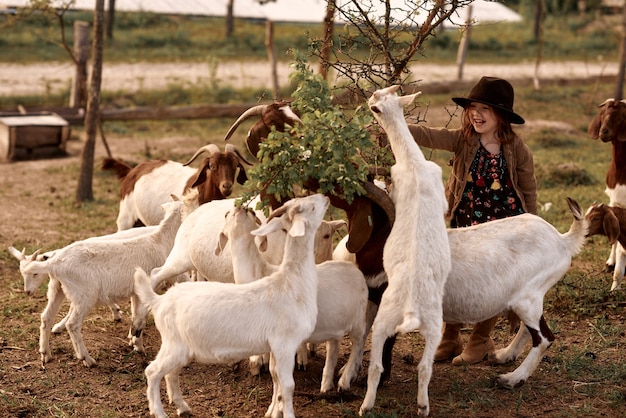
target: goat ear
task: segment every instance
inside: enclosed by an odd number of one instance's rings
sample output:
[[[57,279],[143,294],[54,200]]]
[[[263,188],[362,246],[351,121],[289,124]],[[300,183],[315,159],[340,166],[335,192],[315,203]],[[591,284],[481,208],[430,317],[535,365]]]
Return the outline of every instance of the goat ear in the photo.
[[[12,255],[17,259],[21,261],[25,259],[25,255],[24,250],[21,252],[12,246],[9,246],[8,249],[11,255]]]
[[[267,252],[268,242],[267,236],[257,236],[259,237],[255,237],[255,243],[257,247],[260,252]]]
[[[205,159],[205,160],[201,166],[199,167],[195,177],[194,179],[192,176],[190,188],[196,187],[201,184],[205,183],[207,180],[207,175],[206,173],[209,168],[209,159]]]
[[[372,203],[364,199],[359,199],[359,202],[355,198],[355,202],[358,206],[358,210],[354,211],[354,215],[350,218],[348,223],[349,237],[345,247],[352,253],[357,253],[369,239],[373,229],[373,225],[372,221],[373,217],[372,212]]]
[[[588,135],[589,135],[591,139],[598,139],[599,137],[600,119],[598,114],[591,122],[588,128]]]
[[[245,140],[248,151],[256,158],[258,158],[258,153],[260,149],[259,145],[263,139],[267,137],[270,131],[261,119],[251,127]]]
[[[620,103],[620,110],[619,110],[622,114],[622,118],[618,128],[616,129],[617,133],[616,136],[616,140],[620,142],[626,142],[626,117],[625,119],[624,115],[626,112],[626,104]]]
[[[242,185],[248,180],[248,179],[244,166],[241,164],[238,165],[239,169],[239,172],[237,176],[237,182]]]
[[[335,221],[330,221],[328,222],[334,232],[335,232],[340,228],[344,226],[347,226],[347,222],[343,220],[333,220]]]
[[[219,237],[218,242],[215,249],[215,255],[217,256],[221,255],[228,241],[228,237],[222,231],[219,235]]]
[[[283,228],[283,222],[280,217],[275,217],[270,220],[265,224],[255,230],[251,231],[251,234],[258,236],[266,236],[273,232],[274,232]]]
[[[617,218],[613,212],[609,209],[610,210],[606,210],[605,215],[603,221],[603,227],[606,234],[608,238],[610,245],[616,244],[618,238],[620,234],[620,229],[619,222]]]
[[[307,220],[302,216],[295,216],[293,220],[292,225],[289,230],[289,235],[293,237],[299,237],[304,235],[306,230],[306,226]]]
[[[406,107],[414,102],[415,99],[422,94],[421,91],[416,93],[399,97],[398,100],[402,107]]]

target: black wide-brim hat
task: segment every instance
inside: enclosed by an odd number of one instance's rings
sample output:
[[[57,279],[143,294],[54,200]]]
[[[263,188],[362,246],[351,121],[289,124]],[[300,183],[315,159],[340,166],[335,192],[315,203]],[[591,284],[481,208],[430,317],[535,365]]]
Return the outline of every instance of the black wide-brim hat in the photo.
[[[479,102],[493,107],[504,117],[511,123],[518,124],[524,124],[525,120],[519,115],[513,111],[514,95],[514,90],[511,84],[507,81],[501,78],[484,76],[478,82],[471,90],[467,97],[453,97],[452,100],[457,104],[465,108],[472,102]]]

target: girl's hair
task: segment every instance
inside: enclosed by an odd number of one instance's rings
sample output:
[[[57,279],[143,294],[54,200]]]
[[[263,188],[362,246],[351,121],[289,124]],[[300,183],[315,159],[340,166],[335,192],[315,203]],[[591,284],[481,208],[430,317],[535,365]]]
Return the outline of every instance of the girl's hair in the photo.
[[[497,126],[495,136],[501,143],[511,143],[518,135],[513,131],[511,123],[506,119],[493,107],[488,105],[496,117],[497,121]],[[462,118],[462,138],[469,144],[473,138],[477,135],[477,132],[475,131],[470,119],[470,112],[468,112],[467,107],[463,109]]]

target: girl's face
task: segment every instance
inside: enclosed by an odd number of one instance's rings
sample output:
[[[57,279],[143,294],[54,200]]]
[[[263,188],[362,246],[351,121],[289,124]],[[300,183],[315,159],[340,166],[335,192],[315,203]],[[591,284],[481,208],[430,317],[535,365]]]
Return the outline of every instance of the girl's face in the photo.
[[[498,125],[498,118],[490,105],[477,102],[470,102],[467,108],[469,119],[476,132],[482,135],[494,135]]]

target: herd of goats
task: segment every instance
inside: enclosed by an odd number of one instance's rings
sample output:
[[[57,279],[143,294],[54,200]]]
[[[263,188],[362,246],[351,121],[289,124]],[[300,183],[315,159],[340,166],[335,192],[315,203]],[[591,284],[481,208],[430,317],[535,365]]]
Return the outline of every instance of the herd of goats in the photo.
[[[336,390],[347,391],[362,365],[364,345],[371,329],[371,345],[366,394],[358,414],[362,415],[373,409],[379,382],[390,375],[394,335],[419,330],[426,342],[418,368],[417,414],[426,416],[430,413],[428,394],[434,354],[441,339],[442,323],[476,323],[503,313],[513,313],[523,324],[509,345],[496,351],[495,362],[506,363],[519,358],[530,340],[532,347],[518,367],[496,379],[501,386],[515,389],[528,379],[555,338],[543,317],[543,296],[564,276],[589,235],[606,235],[613,247],[608,264],[615,268],[612,290],[620,288],[626,257],[626,208],[626,148],[626,102],[608,99],[588,128],[591,138],[613,143],[613,157],[606,179],[610,204],[593,204],[585,214],[574,200],[567,200],[574,219],[568,232],[561,233],[539,216],[525,214],[465,228],[449,229],[445,223],[446,202],[440,166],[426,159],[408,130],[403,111],[420,93],[398,96],[398,85],[374,91],[367,104],[386,134],[396,161],[390,172],[393,186],[389,192],[369,181],[364,186],[366,193],[349,202],[333,195],[312,194],[277,204],[267,218],[264,213],[237,206],[231,195],[235,181],[246,182],[245,165],[252,164],[230,143],[223,152],[214,144],[203,147],[185,164],[165,160],[145,162],[133,167],[114,159],[104,159],[103,168],[113,170],[120,179],[120,207],[116,233],[75,242],[63,248],[29,255],[10,246],[10,253],[18,259],[26,293],[31,295],[48,276],[48,304],[41,315],[39,352],[43,363],[51,361],[50,335],[67,329],[77,358],[90,368],[95,364],[81,337],[82,322],[97,304],[108,304],[115,320],[120,318],[119,301],[130,298],[132,322],[128,337],[135,350],[143,352],[142,334],[150,311],[162,340],[158,355],[145,369],[150,414],[167,417],[161,401],[160,382],[165,378],[168,397],[179,415],[191,412],[180,391],[179,374],[188,362],[229,363],[248,358],[251,373],[256,374],[267,364],[273,381],[273,395],[265,417],[293,417],[294,364],[306,365],[307,343],[327,345],[320,391],[333,391],[340,340],[349,335],[351,355],[341,370]],[[243,114],[228,132],[227,140],[244,119],[261,117],[248,133],[246,144],[253,156],[273,127],[281,131],[300,120],[285,101],[253,107]],[[347,221],[328,221],[324,219],[330,205],[345,211]],[[56,325],[53,321],[66,297],[70,303],[67,315]],[[333,233],[347,224],[347,236],[333,249]],[[493,252],[487,257],[475,255],[487,239]],[[208,153],[196,170],[188,166],[203,153]],[[316,190],[315,180],[307,180],[306,189]]]

